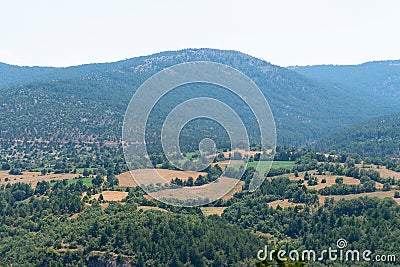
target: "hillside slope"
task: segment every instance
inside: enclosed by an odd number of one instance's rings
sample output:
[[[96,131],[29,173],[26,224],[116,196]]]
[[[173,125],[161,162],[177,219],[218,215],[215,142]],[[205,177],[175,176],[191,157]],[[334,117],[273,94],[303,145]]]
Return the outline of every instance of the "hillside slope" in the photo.
[[[339,151],[352,152],[360,155],[374,157],[400,157],[400,113],[383,116],[366,121],[360,124],[349,127],[323,139],[315,144],[315,147],[323,150],[330,151],[334,150]]]
[[[23,67],[6,64],[0,62],[0,87],[1,87],[18,83],[26,82],[34,80],[37,78],[45,76],[45,75],[53,72],[57,68],[37,67]]]
[[[369,62],[358,65],[350,65],[346,66],[338,65],[322,65],[314,66],[292,67],[294,71],[316,81],[326,84],[348,93],[366,100],[383,108],[391,108],[398,111],[400,107],[400,60],[393,60],[389,61],[383,61]]]
[[[26,74],[21,80],[22,84],[17,82],[18,76],[3,71],[2,77],[9,77],[5,81],[15,85],[0,88],[1,97],[0,104],[0,138],[31,140],[39,138],[47,140],[79,141],[120,140],[123,115],[131,97],[138,86],[153,74],[167,67],[180,63],[200,60],[217,62],[231,66],[245,73],[258,85],[269,102],[276,121],[278,132],[278,143],[300,145],[319,138],[344,127],[371,117],[389,113],[388,109],[379,107],[347,92],[315,82],[292,71],[236,51],[226,51],[211,49],[188,49],[180,51],[166,52],[112,63],[92,64],[65,68],[35,69],[35,74]],[[171,107],[184,100],[194,96],[212,96],[234,104],[244,120],[252,124],[251,115],[246,114],[246,107],[232,96],[214,89],[198,90],[193,86],[171,95],[170,99],[166,101],[167,108],[160,108],[160,112],[164,114]],[[156,126],[162,117],[158,116]],[[212,129],[211,125],[205,132]],[[188,130],[193,133],[193,129]]]

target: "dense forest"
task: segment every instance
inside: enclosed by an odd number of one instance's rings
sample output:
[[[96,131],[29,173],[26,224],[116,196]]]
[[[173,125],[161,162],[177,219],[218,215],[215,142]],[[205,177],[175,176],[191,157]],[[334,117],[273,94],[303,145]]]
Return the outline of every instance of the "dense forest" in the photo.
[[[273,168],[267,179],[258,190],[252,193],[246,190],[246,184],[254,172],[254,168],[249,167],[244,176],[243,191],[236,192],[232,198],[214,202],[204,208],[224,209],[221,216],[213,215],[206,216],[200,208],[181,208],[167,205],[147,197],[143,190],[138,187],[121,187],[110,179],[123,170],[115,170],[118,164],[97,160],[86,165],[92,174],[91,183],[87,184],[82,178],[50,182],[38,182],[35,187],[22,183],[7,183],[0,187],[0,254],[0,264],[18,266],[174,266],[255,266],[257,252],[265,246],[289,249],[311,249],[320,251],[329,246],[334,246],[337,239],[346,238],[349,249],[369,249],[376,255],[396,255],[398,246],[399,221],[400,208],[393,198],[382,199],[367,197],[336,201],[332,198],[321,201],[323,195],[337,195],[341,192],[329,193],[326,189],[347,190],[342,179],[336,179],[336,184],[317,190],[309,183],[315,176],[318,185],[323,181],[317,177],[329,173],[333,176],[350,177],[361,181],[361,186],[372,186],[373,190],[363,192],[376,192],[375,183],[387,184],[396,189],[400,189],[400,181],[381,177],[380,173],[372,169],[357,167],[362,162],[366,164],[379,164],[393,170],[400,171],[400,162],[375,158],[363,158],[355,154],[325,154],[293,147],[278,147],[276,157],[287,162],[293,162],[290,166]],[[365,266],[365,262],[312,262],[307,259],[300,259],[296,266],[309,262],[310,266]],[[104,200],[102,194],[108,190],[128,193],[121,201]],[[222,170],[217,165],[208,169],[210,180]],[[269,203],[285,200],[293,204],[287,207],[270,206]],[[396,266],[399,262],[389,261],[384,266]],[[357,194],[361,191],[344,191],[346,195]],[[270,266],[268,262],[258,262],[256,266]],[[380,262],[368,266],[382,266]],[[287,175],[294,175],[295,179],[289,179]],[[225,160],[219,156],[220,163]]]
[[[298,182],[289,180],[285,177],[278,177],[264,183],[260,189],[253,194],[244,191],[226,203],[227,207],[221,217],[213,215],[206,218],[198,208],[175,208],[144,197],[144,192],[137,188],[126,188],[129,193],[122,203],[93,200],[87,197],[97,191],[79,182],[68,185],[65,181],[52,184],[44,182],[37,185],[35,189],[26,184],[17,183],[12,185],[2,186],[0,195],[1,237],[0,250],[1,264],[17,266],[74,266],[78,265],[97,266],[125,265],[140,266],[254,266],[256,252],[265,245],[274,246],[278,241],[280,247],[321,250],[328,245],[333,246],[337,239],[346,237],[349,247],[370,249],[374,254],[397,253],[398,241],[400,207],[391,199],[363,198],[335,201],[331,199],[319,204],[317,191],[298,186]],[[269,207],[266,203],[279,199],[286,199],[302,205],[287,208]],[[365,266],[364,263],[349,263],[337,262],[331,266]],[[143,210],[142,206],[159,207],[165,210]],[[328,262],[312,263],[312,266],[324,266]],[[89,195],[83,198],[81,196],[84,191]],[[397,266],[393,262],[384,266]],[[373,262],[371,266],[383,266]],[[380,246],[385,241],[385,247]]]
[[[287,238],[291,241],[287,243],[283,242],[281,246],[289,248],[312,249],[319,252],[325,247],[335,247],[336,241],[341,238],[346,237],[350,249],[369,249],[377,254],[384,254],[390,251],[397,254],[399,245],[397,238],[400,229],[398,224],[399,216],[399,207],[395,201],[387,199],[382,200],[367,198],[360,198],[351,200],[329,201],[318,206],[312,206],[289,208],[271,208],[261,202],[260,197],[235,203],[224,212],[223,217],[229,221],[258,231],[269,233],[281,240]],[[377,263],[347,262],[314,262],[309,266],[397,266],[399,263]],[[383,241],[385,245],[381,246]]]
[[[194,209],[186,211],[170,213],[151,211],[144,212],[137,209],[137,204],[128,198],[126,204],[110,203],[104,210],[98,201],[92,201],[89,207],[84,209],[84,204],[80,197],[85,187],[78,184],[67,187],[62,183],[58,183],[50,189],[40,192],[25,184],[17,184],[0,188],[1,239],[0,252],[0,263],[16,266],[73,266],[84,265],[93,266],[128,263],[134,266],[182,266],[186,264],[193,266],[220,266],[224,264],[231,266],[248,261],[256,249],[262,245],[263,239],[239,227],[230,225],[225,221],[216,216],[206,217],[199,215],[199,210]],[[85,209],[76,217],[70,216]]]
[[[372,119],[357,125],[347,128],[317,142],[313,147],[325,151],[352,152],[363,156],[387,158],[400,158],[400,138],[399,134],[400,130],[400,113],[395,113],[397,114],[388,115]]]

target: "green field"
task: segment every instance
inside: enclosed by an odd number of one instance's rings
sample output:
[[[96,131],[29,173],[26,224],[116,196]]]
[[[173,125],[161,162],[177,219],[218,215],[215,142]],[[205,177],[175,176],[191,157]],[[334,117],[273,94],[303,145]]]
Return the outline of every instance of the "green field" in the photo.
[[[77,180],[82,180],[83,184],[87,186],[92,186],[92,182],[93,178],[77,178],[79,179],[75,179],[67,180],[67,183],[68,185],[75,184],[79,181]],[[50,184],[53,186],[56,182],[51,182]]]
[[[44,169],[53,171],[55,171],[51,168],[37,167],[39,168],[31,169],[30,172],[39,172],[43,170]],[[85,168],[80,168],[76,168],[76,173],[79,174],[83,174],[83,172]],[[92,172],[96,169],[98,168],[86,168],[88,171],[92,171]]]
[[[83,174],[83,172],[85,168],[80,168],[76,168],[76,173],[79,174]],[[92,172],[97,168],[86,168],[88,171],[92,171]]]
[[[271,169],[272,168],[291,168],[295,165],[294,161],[273,161]],[[258,168],[260,174],[264,174],[267,170],[268,169],[269,161],[260,161]],[[258,163],[259,162],[249,162],[247,165],[248,169],[249,167],[253,167],[256,168]],[[162,164],[157,164],[156,168],[161,168]],[[240,164],[236,165],[234,166],[238,168],[239,168]]]
[[[264,174],[267,170],[270,163],[269,161],[262,161],[258,162],[249,162],[247,165],[248,169],[249,167],[253,167],[256,168],[258,163],[259,163],[258,168],[258,170],[260,174]],[[294,161],[274,161],[272,164],[271,168],[292,168],[294,165]]]
[[[283,168],[287,168],[289,169],[293,167],[294,165],[294,161],[273,161],[272,164],[271,168],[274,169]],[[260,161],[259,168],[258,170],[260,175],[261,173],[263,176],[268,169],[269,162],[267,161]],[[249,162],[248,166],[251,167],[255,167],[257,166],[257,162],[255,161],[253,162]]]
[[[288,168],[292,168],[295,164],[295,162],[293,161],[274,161],[272,165],[272,168],[281,168],[279,167]]]
[[[190,158],[186,158],[188,159],[179,160],[178,163],[182,165]],[[156,168],[162,168],[162,165],[164,164],[156,164]],[[193,159],[196,160],[198,159]]]
[[[201,154],[198,152],[187,152],[189,153],[185,153],[185,157],[188,159],[192,159],[194,156],[198,156]]]

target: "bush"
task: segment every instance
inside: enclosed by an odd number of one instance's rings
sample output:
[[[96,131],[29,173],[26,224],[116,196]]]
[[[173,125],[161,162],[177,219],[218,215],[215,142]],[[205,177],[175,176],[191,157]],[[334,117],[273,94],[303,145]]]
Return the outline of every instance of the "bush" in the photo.
[[[11,168],[11,167],[9,163],[3,163],[1,167],[2,170],[10,170]]]
[[[335,179],[335,183],[338,184],[343,184],[343,178],[342,177],[338,177]]]
[[[11,169],[9,172],[10,175],[21,175],[22,173],[21,169],[15,168],[17,169]]]

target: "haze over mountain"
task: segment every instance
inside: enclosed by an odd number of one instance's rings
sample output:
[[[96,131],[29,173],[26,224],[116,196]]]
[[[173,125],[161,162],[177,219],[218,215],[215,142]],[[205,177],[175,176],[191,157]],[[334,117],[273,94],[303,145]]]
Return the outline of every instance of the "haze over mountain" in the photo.
[[[394,111],[399,110],[400,104],[400,60],[389,60],[387,61],[381,61],[369,62],[358,65],[327,65],[290,67],[296,72],[321,83],[326,84],[353,95],[368,101],[382,108],[390,108]]]
[[[251,78],[259,87],[270,104],[276,122],[278,134],[278,144],[302,145],[325,136],[340,129],[372,117],[390,113],[400,109],[400,105],[381,105],[390,97],[400,97],[395,89],[389,91],[390,86],[381,91],[377,86],[373,94],[363,94],[361,89],[353,90],[345,89],[329,82],[314,81],[289,69],[283,68],[239,52],[210,49],[187,49],[179,51],[170,51],[111,63],[93,64],[64,68],[30,67],[20,67],[0,64],[0,92],[2,96],[0,104],[0,126],[2,139],[16,139],[31,140],[39,138],[50,140],[77,141],[119,141],[124,112],[136,88],[152,75],[165,68],[179,63],[195,61],[212,61],[228,65],[241,71]],[[156,125],[168,109],[183,100],[195,96],[211,95],[233,105],[244,120],[249,122],[250,128],[254,128],[251,117],[242,102],[220,90],[210,88],[200,90],[194,86],[171,95],[164,108],[160,107]],[[367,80],[366,85],[373,87],[373,80]],[[194,127],[187,130],[189,134],[197,131]],[[210,132],[211,126],[203,132]]]

